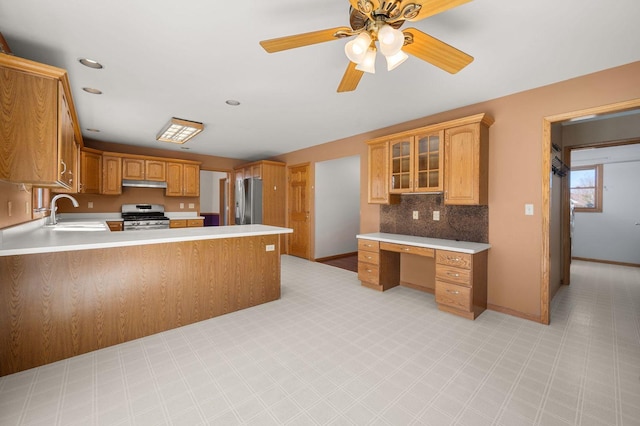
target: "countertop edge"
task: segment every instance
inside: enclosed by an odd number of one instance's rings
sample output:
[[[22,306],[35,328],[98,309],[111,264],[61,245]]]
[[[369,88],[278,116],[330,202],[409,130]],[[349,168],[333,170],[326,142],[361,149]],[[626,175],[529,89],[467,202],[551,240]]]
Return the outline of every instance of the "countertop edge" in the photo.
[[[9,256],[71,251],[111,248],[127,246],[169,243],[212,239],[235,238],[269,235],[275,235],[292,233],[294,229],[264,225],[237,225],[232,227],[216,227],[180,228],[176,230],[167,230],[171,232],[175,231],[180,233],[175,235],[167,235],[166,230],[148,231],[123,231],[112,233],[106,230],[104,235],[116,236],[109,240],[105,240],[92,232],[85,232],[83,238],[97,238],[97,241],[77,241],[64,242],[62,237],[59,244],[54,245],[45,243],[32,245],[25,247],[11,247],[9,241],[4,241],[0,246],[0,257]],[[162,235],[153,236],[150,232],[162,232]],[[210,232],[223,229],[227,232]],[[237,227],[244,227],[236,231],[232,229]],[[5,248],[6,244],[10,246]]]
[[[492,245],[484,243],[471,242],[451,240],[407,235],[382,233],[357,234],[356,239],[368,239],[383,242],[410,245],[420,247],[446,250],[464,253],[473,254],[479,253],[490,249]]]

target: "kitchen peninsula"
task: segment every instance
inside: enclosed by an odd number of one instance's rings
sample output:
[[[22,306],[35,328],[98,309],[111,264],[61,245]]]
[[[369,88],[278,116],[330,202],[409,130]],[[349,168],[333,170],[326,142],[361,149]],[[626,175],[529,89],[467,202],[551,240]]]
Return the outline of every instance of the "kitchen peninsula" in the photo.
[[[280,234],[291,233],[291,229],[260,225],[252,225],[120,232],[62,231],[44,227],[37,221],[17,229],[9,229],[0,231],[0,341],[0,375],[5,375],[181,326],[278,299],[280,295]]]

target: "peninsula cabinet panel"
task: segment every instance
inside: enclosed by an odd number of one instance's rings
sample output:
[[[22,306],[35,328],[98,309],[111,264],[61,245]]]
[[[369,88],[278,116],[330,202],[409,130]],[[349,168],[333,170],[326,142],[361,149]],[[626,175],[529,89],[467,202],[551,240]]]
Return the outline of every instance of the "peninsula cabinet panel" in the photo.
[[[102,189],[101,193],[105,195],[118,195],[122,193],[122,166],[121,157],[117,156],[111,156],[102,154]]]
[[[0,287],[0,375],[10,374],[70,357],[278,299],[280,295],[280,259],[278,235],[266,235],[120,247],[112,248],[0,257],[0,274],[3,278]],[[266,252],[264,247],[272,243],[278,250]]]

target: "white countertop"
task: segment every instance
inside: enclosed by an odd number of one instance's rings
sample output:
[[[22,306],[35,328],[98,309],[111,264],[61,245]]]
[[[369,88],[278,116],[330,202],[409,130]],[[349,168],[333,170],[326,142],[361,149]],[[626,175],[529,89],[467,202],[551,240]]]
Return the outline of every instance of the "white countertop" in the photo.
[[[482,243],[461,241],[424,237],[398,234],[382,233],[371,233],[367,234],[360,234],[356,236],[359,239],[367,239],[392,243],[409,245],[428,248],[447,250],[465,253],[474,254],[490,249],[491,245]]]
[[[108,231],[57,231],[41,225],[45,222],[41,220],[4,230],[0,233],[0,256],[21,255],[28,254],[104,248],[173,242],[266,235],[293,233],[293,229],[262,225],[245,225],[180,228],[161,230],[141,230],[112,232]],[[58,222],[71,222],[68,220],[61,220]]]

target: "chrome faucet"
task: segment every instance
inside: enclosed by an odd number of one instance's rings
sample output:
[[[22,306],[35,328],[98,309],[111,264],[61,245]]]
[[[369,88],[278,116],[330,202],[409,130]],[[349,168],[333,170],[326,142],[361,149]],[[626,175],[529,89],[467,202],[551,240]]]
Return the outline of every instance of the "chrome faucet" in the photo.
[[[56,203],[58,199],[63,198],[67,198],[71,200],[73,204],[74,207],[79,207],[79,204],[77,200],[71,196],[67,194],[58,194],[52,198],[50,208],[51,213],[50,216],[49,225],[55,225],[57,224],[56,213],[57,208]]]

